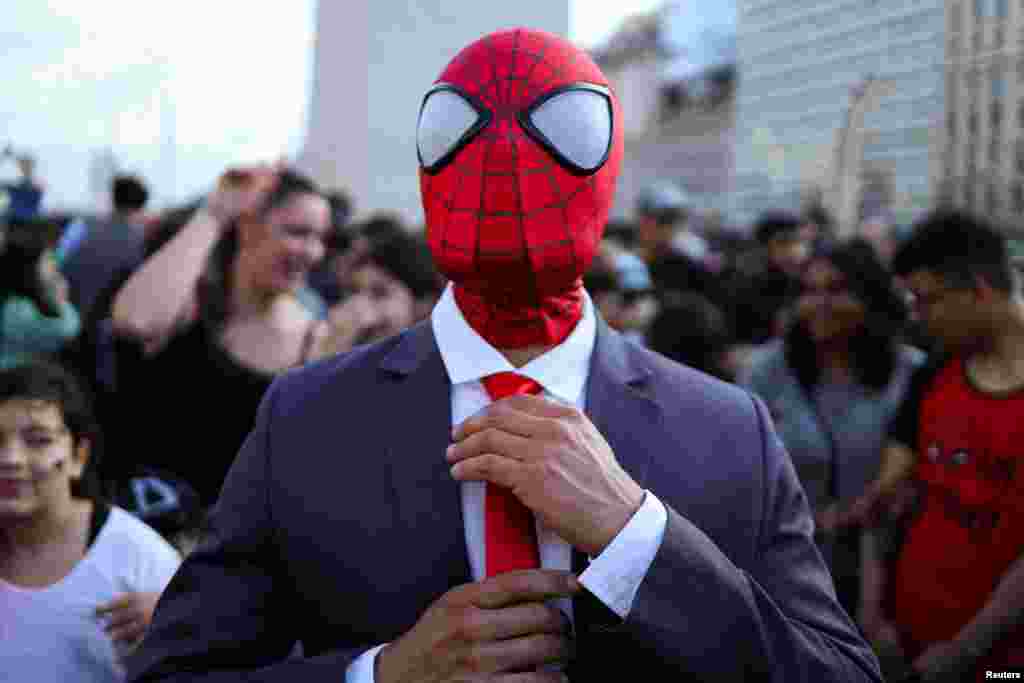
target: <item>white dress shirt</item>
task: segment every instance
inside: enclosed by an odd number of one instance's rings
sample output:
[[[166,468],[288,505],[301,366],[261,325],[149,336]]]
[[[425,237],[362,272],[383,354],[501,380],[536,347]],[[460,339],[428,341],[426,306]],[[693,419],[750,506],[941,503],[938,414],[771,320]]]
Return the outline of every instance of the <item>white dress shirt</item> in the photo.
[[[450,284],[432,312],[431,322],[435,338],[452,386],[452,422],[454,428],[492,402],[480,379],[501,372],[513,372],[533,380],[544,388],[543,397],[584,409],[585,387],[596,339],[596,317],[590,297],[585,295],[582,318],[564,342],[517,369],[469,325],[458,308]],[[663,504],[648,490],[640,509],[600,555],[592,559],[579,578],[583,586],[623,619],[628,615],[638,590],[661,544],[667,522],[667,513]],[[484,520],[486,482],[469,481],[460,484],[466,542],[473,577],[477,582],[485,577],[485,543]],[[571,571],[572,547],[538,520],[536,526],[541,566],[547,569]],[[346,683],[373,683],[374,660],[382,645],[367,651],[351,663],[346,672]],[[552,601],[572,620],[571,599]]]

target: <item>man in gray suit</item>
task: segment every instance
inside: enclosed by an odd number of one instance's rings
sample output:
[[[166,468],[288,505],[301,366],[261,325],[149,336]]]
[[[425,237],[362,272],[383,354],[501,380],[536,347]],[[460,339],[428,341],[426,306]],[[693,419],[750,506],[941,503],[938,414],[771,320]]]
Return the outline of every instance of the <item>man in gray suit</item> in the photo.
[[[877,661],[838,602],[815,543],[807,501],[763,405],[751,395],[632,344],[604,325],[580,282],[605,224],[622,155],[621,111],[601,72],[585,54],[557,36],[520,28],[486,36],[459,53],[423,99],[418,138],[423,200],[434,260],[452,282],[428,320],[393,338],[284,375],[271,387],[222,491],[206,538],[173,579],[129,668],[132,681],[374,682],[611,680],[833,682],[880,681]],[[250,209],[260,193],[214,197],[228,213]]]

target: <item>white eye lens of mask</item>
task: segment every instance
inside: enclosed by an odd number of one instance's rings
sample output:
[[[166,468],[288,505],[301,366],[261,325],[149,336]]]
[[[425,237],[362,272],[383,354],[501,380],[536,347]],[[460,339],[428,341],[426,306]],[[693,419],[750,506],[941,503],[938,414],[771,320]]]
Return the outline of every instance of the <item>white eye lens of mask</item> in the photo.
[[[544,139],[547,144],[569,164],[584,172],[595,171],[604,161],[609,149],[612,133],[612,117],[610,101],[606,95],[591,89],[571,89],[552,97],[541,104],[529,114],[529,122]]]
[[[417,133],[417,142],[421,164],[427,168],[433,167],[452,151],[481,119],[481,114],[463,97],[455,91],[442,89],[434,92],[427,97],[420,114]]]

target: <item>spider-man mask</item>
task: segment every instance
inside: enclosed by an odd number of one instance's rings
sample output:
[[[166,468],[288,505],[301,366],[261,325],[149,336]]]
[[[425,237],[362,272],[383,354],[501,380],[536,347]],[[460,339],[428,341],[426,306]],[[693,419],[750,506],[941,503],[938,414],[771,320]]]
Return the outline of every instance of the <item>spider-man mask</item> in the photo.
[[[444,70],[421,104],[417,137],[422,201],[425,211],[428,241],[438,268],[455,284],[455,298],[464,316],[480,335],[498,349],[560,343],[570,333],[582,314],[582,277],[596,253],[612,203],[623,147],[620,107],[603,74],[587,54],[559,36],[534,30],[518,29],[489,34],[463,49]]]

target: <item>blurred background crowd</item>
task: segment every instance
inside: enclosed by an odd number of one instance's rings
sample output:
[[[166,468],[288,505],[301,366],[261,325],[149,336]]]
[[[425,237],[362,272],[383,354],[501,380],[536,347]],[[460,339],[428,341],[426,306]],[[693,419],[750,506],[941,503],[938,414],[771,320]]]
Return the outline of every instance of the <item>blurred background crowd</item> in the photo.
[[[380,189],[340,181],[337,169],[324,174],[307,157],[279,162],[275,187],[245,191],[228,160],[187,199],[154,202],[172,195],[146,174],[112,166],[106,173],[103,210],[46,201],[55,188],[40,168],[56,164],[19,142],[3,150],[10,177],[3,187],[0,262],[0,592],[56,585],[76,561],[61,553],[68,522],[84,514],[93,540],[125,510],[155,533],[122,520],[138,543],[110,561],[114,574],[133,574],[103,601],[114,643],[135,642],[162,584],[193,545],[267,387],[279,373],[392,336],[427,317],[447,284],[433,267],[422,224],[402,206],[381,208]],[[744,2],[735,12],[732,35],[699,34],[719,47],[699,66],[693,43],[686,69],[654,43],[666,33],[665,21],[687,23],[680,3],[632,18],[592,51],[624,91],[623,104],[654,101],[654,124],[626,141],[638,155],[624,167],[617,210],[584,283],[607,325],[661,354],[757,393],[768,405],[815,514],[817,538],[842,603],[884,655],[896,639],[880,614],[879,584],[891,565],[863,531],[878,512],[871,505],[891,430],[919,369],[948,349],[934,329],[922,325],[922,310],[892,261],[926,219],[991,235],[1010,263],[1024,200],[1015,205],[1019,181],[1000,179],[1013,160],[993,162],[990,184],[997,199],[985,202],[951,165],[945,175],[872,161],[880,135],[864,133],[862,104],[878,79],[861,73],[849,98],[834,94],[835,116],[828,125],[830,171],[814,184],[774,162],[800,142],[736,137],[754,117],[742,109],[747,69],[752,94],[767,77],[767,66],[742,59],[765,51],[767,12],[777,5],[777,42],[785,42],[787,2]],[[999,3],[939,3],[939,29],[954,38],[970,33],[964,22],[1018,21],[1024,9]],[[38,489],[35,503],[14,474],[18,447],[36,458],[33,472],[60,474],[58,484]],[[949,155],[960,150],[959,125],[978,127],[978,113],[957,114],[959,83],[946,90],[948,105],[923,118],[956,119]],[[654,62],[664,68],[667,54],[675,77],[653,79],[634,75]],[[720,181],[733,176],[741,201],[723,209]],[[972,264],[953,239],[939,260]],[[82,500],[107,501],[109,518],[76,506]],[[752,168],[773,182],[769,190],[749,191]],[[92,589],[84,584],[51,599],[72,601]],[[888,31],[881,54],[895,54],[899,35]],[[327,144],[313,155],[318,159],[347,152]],[[790,117],[808,112],[802,99],[792,99]],[[320,27],[339,10],[320,5]],[[998,77],[975,73],[985,91]],[[414,152],[395,173],[415,170]],[[924,140],[934,157],[947,148]],[[959,204],[965,213],[933,213]],[[994,101],[1009,100],[1004,82]],[[919,185],[935,189],[922,200]],[[34,523],[12,528],[35,513]]]

